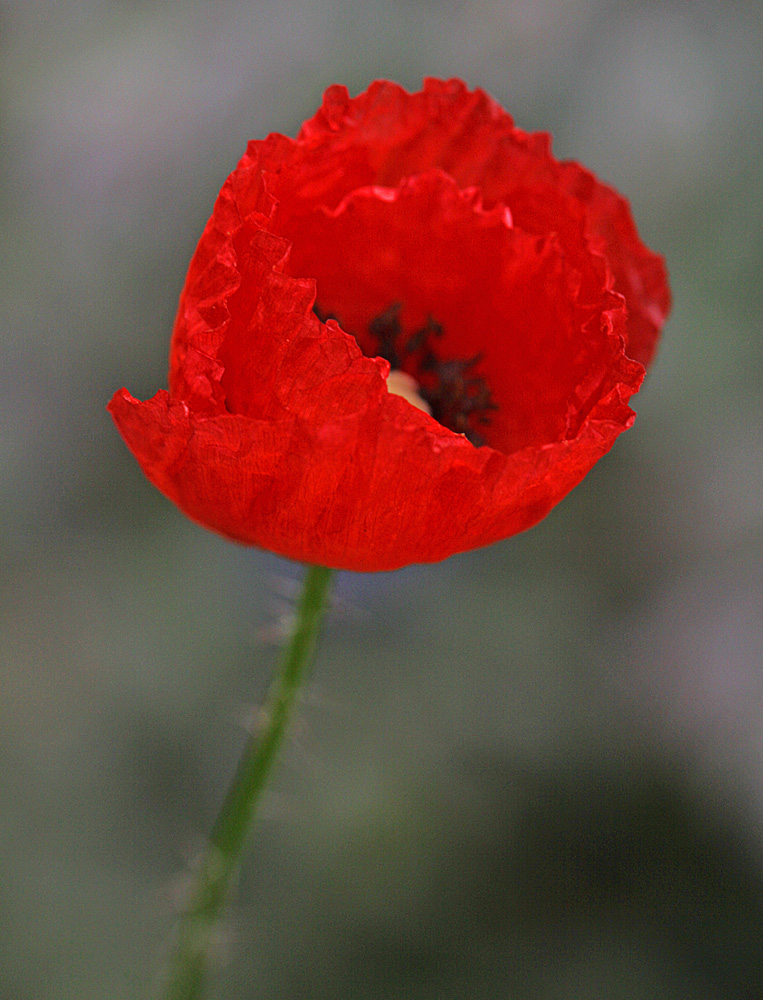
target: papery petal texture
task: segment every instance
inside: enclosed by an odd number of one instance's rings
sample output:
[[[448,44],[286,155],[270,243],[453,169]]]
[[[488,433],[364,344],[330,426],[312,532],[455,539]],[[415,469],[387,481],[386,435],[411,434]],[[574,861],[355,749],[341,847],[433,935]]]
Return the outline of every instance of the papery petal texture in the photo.
[[[321,108],[293,140],[277,134],[251,144],[222,189],[189,267],[172,336],[168,390],[142,403],[122,389],[109,404],[118,428],[149,479],[191,518],[240,542],[259,546],[298,560],[360,571],[390,570],[414,562],[430,562],[510,536],[535,524],[576,485],[635,418],[627,402],[640,385],[671,301],[663,261],[641,244],[626,201],[579,165],[554,161],[547,136],[524,134],[488,96],[457,81],[428,80],[416,95],[382,80],[354,99],[341,87],[328,88]],[[490,390],[490,410],[480,431],[479,445],[387,389],[390,361],[380,354],[371,323],[392,306],[405,338],[435,319],[440,367],[404,351],[398,364],[432,392],[431,373],[455,359]]]

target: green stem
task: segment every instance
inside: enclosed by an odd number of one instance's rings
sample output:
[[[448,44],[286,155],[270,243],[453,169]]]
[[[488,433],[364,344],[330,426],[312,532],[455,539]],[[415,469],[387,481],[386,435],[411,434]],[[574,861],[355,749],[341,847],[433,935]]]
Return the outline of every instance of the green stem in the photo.
[[[307,571],[291,638],[283,653],[264,706],[264,721],[249,739],[214,825],[203,859],[195,874],[189,896],[180,918],[177,940],[165,988],[161,995],[166,1000],[197,1000],[202,994],[221,917],[246,838],[283,738],[311,657],[326,603],[332,571],[324,567],[312,566]]]

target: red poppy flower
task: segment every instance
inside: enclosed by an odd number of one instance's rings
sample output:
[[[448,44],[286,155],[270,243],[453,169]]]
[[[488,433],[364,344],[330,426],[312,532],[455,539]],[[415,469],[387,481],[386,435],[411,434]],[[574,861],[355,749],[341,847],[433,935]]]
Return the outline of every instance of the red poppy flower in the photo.
[[[538,522],[577,483],[635,419],[627,400],[638,389],[670,304],[663,260],[642,246],[625,200],[576,163],[558,163],[551,155],[548,135],[523,133],[490,97],[457,81],[427,80],[418,94],[381,80],[353,100],[341,85],[328,88],[321,108],[294,140],[278,134],[252,143],[222,190],[191,262],[171,340],[169,389],[141,403],[123,389],[110,402],[112,417],[149,479],[191,518],[230,537],[302,561],[355,570],[386,570],[417,562],[429,562],[512,535]]]

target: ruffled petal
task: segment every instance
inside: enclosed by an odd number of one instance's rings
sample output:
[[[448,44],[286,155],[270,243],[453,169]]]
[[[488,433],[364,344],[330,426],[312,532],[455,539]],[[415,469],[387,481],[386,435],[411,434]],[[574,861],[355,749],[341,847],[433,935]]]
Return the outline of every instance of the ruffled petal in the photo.
[[[566,253],[577,253],[581,231],[606,258],[614,274],[615,290],[624,296],[629,314],[626,329],[630,356],[646,365],[652,360],[661,326],[671,307],[664,259],[646,248],[638,236],[627,200],[575,162],[561,164],[552,157],[550,137],[544,133],[528,134],[515,127],[511,116],[481,90],[469,91],[461,81],[426,79],[422,91],[413,95],[389,81],[378,81],[354,99],[343,86],[330,87],[317,114],[303,126],[294,150],[294,173],[300,173],[296,163],[305,156],[305,173],[319,160],[324,181],[320,191],[321,202],[332,207],[351,190],[372,183],[394,187],[405,177],[436,166],[451,175],[462,188],[479,187],[486,209],[499,202],[508,205],[517,226],[538,235],[555,233]],[[285,216],[301,215],[310,199],[301,194],[285,199],[281,210]],[[342,161],[349,165],[345,175],[338,168]]]
[[[436,345],[442,356],[463,359],[479,355],[481,359],[474,372],[485,377],[498,407],[483,435],[490,445],[508,452],[574,435],[586,413],[618,383],[626,383],[634,393],[642,381],[642,366],[624,357],[624,301],[609,290],[609,274],[602,258],[583,247],[574,265],[555,240],[539,239],[513,227],[507,210],[500,205],[485,212],[477,189],[461,190],[449,176],[437,170],[405,179],[397,189],[370,187],[353,191],[333,210],[320,208],[301,221],[301,231],[289,231],[293,244],[288,266],[295,274],[311,274],[316,280],[321,309],[335,315],[346,331],[352,332],[368,355],[379,348],[367,330],[368,320],[398,301],[402,326],[410,334],[432,316],[444,330]]]
[[[237,541],[257,545],[298,560],[358,571],[390,570],[415,562],[439,561],[455,553],[490,543],[533,526],[574,487],[634,417],[616,393],[599,405],[575,440],[505,455],[490,448],[477,448],[443,428],[433,434],[431,419],[398,397],[386,395],[378,406],[333,423],[317,424],[296,419],[261,421],[239,416],[198,417],[182,404],[173,404],[164,391],[143,404],[121,389],[109,406],[117,425],[148,478],[192,519]]]

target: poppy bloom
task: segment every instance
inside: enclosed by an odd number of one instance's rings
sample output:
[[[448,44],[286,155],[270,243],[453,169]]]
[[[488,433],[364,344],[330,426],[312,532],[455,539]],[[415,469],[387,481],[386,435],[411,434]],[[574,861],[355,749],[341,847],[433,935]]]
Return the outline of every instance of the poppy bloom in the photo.
[[[670,304],[664,264],[638,238],[627,202],[580,165],[553,159],[548,135],[523,133],[490,97],[457,81],[426,80],[419,94],[382,80],[354,99],[339,85],[327,89],[320,109],[294,139],[277,134],[252,143],[224,185],[191,262],[172,335],[168,389],[141,403],[122,388],[109,404],[117,426],[149,479],[192,519],[239,542],[260,546],[301,561],[361,571],[388,570],[412,563],[433,561],[510,536],[535,524],[576,485],[635,418],[627,402],[639,387]]]

